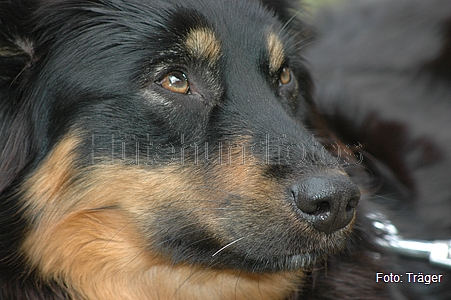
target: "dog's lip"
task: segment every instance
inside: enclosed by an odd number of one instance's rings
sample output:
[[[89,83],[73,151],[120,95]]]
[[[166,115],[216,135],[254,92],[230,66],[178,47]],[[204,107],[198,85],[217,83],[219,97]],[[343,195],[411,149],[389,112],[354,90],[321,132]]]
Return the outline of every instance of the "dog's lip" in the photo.
[[[269,269],[273,271],[288,271],[306,269],[310,268],[315,265],[318,261],[322,261],[326,256],[314,253],[303,253],[305,254],[301,254],[282,256],[272,258],[274,259],[264,260],[264,264],[260,266],[265,270]]]
[[[288,253],[284,255],[278,255],[261,260],[264,261],[272,261],[276,265],[277,265],[283,270],[292,270],[309,268],[315,265],[316,263],[325,259],[331,254],[337,253],[342,251],[346,243],[340,246],[338,245],[332,249],[317,249],[312,251],[292,253]]]

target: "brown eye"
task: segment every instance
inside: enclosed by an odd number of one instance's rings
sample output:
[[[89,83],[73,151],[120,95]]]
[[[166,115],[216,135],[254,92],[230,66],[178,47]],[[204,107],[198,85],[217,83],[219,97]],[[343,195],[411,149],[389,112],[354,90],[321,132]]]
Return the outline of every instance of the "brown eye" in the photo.
[[[190,89],[189,82],[185,74],[179,71],[173,71],[164,76],[164,77],[159,83],[162,87],[172,92],[176,93],[185,94],[189,94]]]
[[[289,68],[288,67],[284,67],[279,77],[279,81],[281,85],[283,85],[288,84],[291,80],[291,72]]]

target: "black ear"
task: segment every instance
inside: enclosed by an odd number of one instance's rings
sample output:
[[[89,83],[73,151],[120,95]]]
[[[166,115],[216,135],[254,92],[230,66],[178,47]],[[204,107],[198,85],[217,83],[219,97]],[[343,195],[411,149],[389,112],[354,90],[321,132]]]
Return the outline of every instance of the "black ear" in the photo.
[[[30,160],[31,147],[31,128],[28,116],[23,113],[23,105],[17,88],[20,84],[27,85],[22,81],[26,76],[27,71],[31,65],[33,60],[33,48],[27,23],[28,17],[32,9],[33,5],[30,0],[0,0],[0,175],[0,194],[15,179],[23,168],[27,165]]]
[[[306,11],[303,9],[300,1],[280,0],[261,0],[262,4],[271,10],[274,11],[283,24],[286,24],[289,28],[300,31],[301,30],[305,30],[305,27],[302,21],[302,14]]]
[[[0,36],[0,89],[10,88],[18,82],[18,78],[21,73],[25,70],[30,63],[32,59],[29,53],[22,48],[21,46],[11,42],[11,41]],[[27,47],[25,43],[23,47]]]
[[[18,77],[26,68],[32,60],[33,54],[33,48],[28,27],[26,22],[29,18],[30,13],[35,4],[30,1],[14,0],[0,0],[0,89],[11,88],[11,86],[18,82]]]

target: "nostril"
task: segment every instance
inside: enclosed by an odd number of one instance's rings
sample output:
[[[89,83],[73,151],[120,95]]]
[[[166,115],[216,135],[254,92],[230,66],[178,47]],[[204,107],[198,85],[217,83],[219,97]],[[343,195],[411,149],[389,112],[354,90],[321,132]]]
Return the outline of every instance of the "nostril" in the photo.
[[[324,214],[330,211],[330,204],[327,202],[320,202],[317,206],[316,210],[314,211],[313,215],[317,215]]]
[[[357,206],[359,202],[359,198],[361,198],[356,196],[354,197],[350,200],[346,206],[346,212],[353,212],[354,210]]]

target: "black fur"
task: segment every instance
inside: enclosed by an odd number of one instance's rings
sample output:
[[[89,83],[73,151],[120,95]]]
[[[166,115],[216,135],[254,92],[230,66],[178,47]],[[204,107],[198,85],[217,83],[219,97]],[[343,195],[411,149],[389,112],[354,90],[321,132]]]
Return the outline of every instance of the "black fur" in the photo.
[[[77,281],[85,276],[99,276],[98,285],[127,272],[135,259],[159,257],[155,264],[163,262],[175,272],[186,264],[214,274],[236,274],[231,292],[237,298],[239,282],[247,278],[256,283],[253,297],[257,297],[264,285],[259,278],[286,272],[293,273],[292,282],[283,283],[281,295],[297,298],[299,270],[310,268],[342,249],[351,230],[359,193],[337,162],[312,138],[315,115],[311,95],[312,83],[299,49],[308,40],[296,9],[283,1],[144,1],[100,0],[62,1],[0,0],[0,174],[0,192],[0,299],[83,299],[108,295],[110,291]],[[94,249],[111,270],[125,258],[104,250],[115,243],[107,242],[136,227],[132,234],[141,236],[139,242],[123,235],[120,240],[132,248],[145,245],[122,270],[108,274],[92,270],[91,253],[84,248],[103,241],[104,237],[93,238],[90,234],[111,233],[105,244]],[[142,174],[134,179],[142,180],[163,173],[152,188],[137,186],[141,193],[135,198],[129,196],[135,189],[117,200],[116,196],[135,182],[118,187],[111,180],[128,181],[129,174]],[[244,144],[252,159],[249,166],[233,161],[238,166],[228,167],[221,154],[239,147],[238,143]],[[183,94],[166,88],[163,83],[171,72],[185,73],[191,89]],[[125,285],[140,278],[121,278],[111,288],[131,293]],[[126,225],[119,229],[100,222],[111,217],[125,219]],[[189,285],[191,273],[179,273],[185,277],[174,292]],[[343,197],[337,222],[324,223],[334,219],[337,199]],[[172,293],[157,285],[150,292],[158,295]],[[82,224],[86,220],[98,222],[94,232]],[[95,202],[96,195],[109,190],[99,202]],[[61,156],[61,145],[71,148]],[[117,166],[122,171],[111,171],[109,166]],[[82,272],[74,271],[80,266],[85,266]],[[52,263],[58,257],[63,264]],[[56,224],[46,224],[54,217]],[[281,138],[285,146],[278,145]]]
[[[39,248],[55,244],[54,257],[59,257],[60,246],[68,243],[83,253],[76,242],[78,231],[60,241],[29,238],[35,233],[45,232],[43,218],[54,218],[58,223],[55,233],[68,220],[91,213],[117,216],[127,224],[111,231],[111,242],[117,236],[130,243],[122,233],[130,228],[145,246],[120,272],[103,276],[126,275],[133,260],[155,255],[170,269],[189,264],[190,272],[176,290],[188,287],[195,271],[237,274],[232,294],[239,298],[239,283],[249,277],[263,278],[253,298],[264,297],[264,277],[293,272],[295,287],[282,294],[291,299],[400,299],[402,292],[410,299],[448,299],[449,272],[432,268],[420,261],[412,268],[412,262],[384,253],[372,243],[371,225],[364,215],[372,210],[384,210],[407,238],[449,239],[450,184],[448,179],[450,139],[447,113],[449,106],[450,16],[446,1],[403,1],[350,7],[349,12],[331,13],[317,27],[317,41],[307,49],[317,84],[317,107],[312,95],[312,81],[302,54],[305,45],[311,42],[310,31],[299,18],[301,10],[290,1],[149,1],[93,0],[72,1],[0,0],[0,299],[84,299],[90,296],[89,287],[78,286],[70,270],[58,271],[57,265],[44,272],[45,254],[34,260],[29,258],[33,250],[22,247],[31,240]],[[42,171],[60,143],[75,134],[79,143],[69,152],[71,177],[60,188],[68,211],[59,211],[59,202],[29,196],[35,174],[42,174],[57,187],[66,178]],[[105,178],[116,177],[126,182],[132,172],[143,172],[143,177],[170,173],[153,194],[140,185],[143,200],[126,196],[79,209],[76,202],[63,191],[111,191],[112,196],[128,186],[115,187]],[[446,275],[443,283],[435,285],[391,285],[375,282],[375,272],[432,272]],[[317,215],[327,217],[333,204],[344,197],[348,214],[353,214],[357,200],[354,185],[342,174],[345,169],[365,191],[353,234],[351,217],[341,217],[341,226],[326,227]],[[203,28],[215,33],[205,38],[220,41],[220,56],[213,45],[206,57],[193,57],[185,43],[192,30]],[[190,92],[182,95],[162,87],[164,76],[173,71],[183,72],[189,80]],[[272,70],[267,38],[271,29],[283,45],[284,59],[278,70]],[[246,146],[249,167],[234,156],[241,146]],[[311,198],[323,200],[313,212],[308,209]],[[124,173],[112,174],[108,166],[124,166]],[[341,158],[342,166],[312,136]],[[292,81],[282,83],[281,76],[288,67]],[[112,257],[101,257],[114,266],[121,258]],[[180,186],[181,173],[188,174]],[[109,281],[93,271],[92,276]],[[109,229],[99,223],[98,231]],[[43,202],[44,209],[33,209]],[[301,281],[298,270],[306,275]],[[75,229],[84,232],[83,224]],[[128,278],[117,281],[125,285]],[[98,180],[91,174],[102,174]]]

